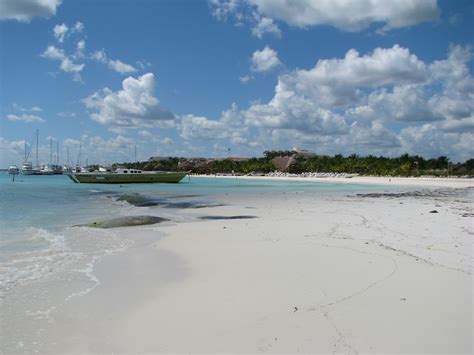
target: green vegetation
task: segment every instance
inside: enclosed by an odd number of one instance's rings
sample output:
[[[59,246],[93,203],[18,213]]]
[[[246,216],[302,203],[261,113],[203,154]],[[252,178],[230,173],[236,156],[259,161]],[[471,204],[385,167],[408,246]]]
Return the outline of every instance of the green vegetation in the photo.
[[[275,167],[268,158],[250,158],[252,159],[238,161],[228,160],[215,160],[209,163],[209,169],[210,173],[239,173],[243,174],[258,173],[267,173],[275,171]]]
[[[407,154],[393,158],[369,156],[359,156],[354,154],[347,157],[341,155],[329,156],[318,155],[309,157],[296,157],[296,162],[290,166],[290,172],[296,173],[309,172],[321,172],[356,173],[362,175],[401,176],[419,176],[423,175],[446,176],[448,167],[449,167],[449,175],[454,176],[474,176],[474,158],[462,163],[451,163],[447,157],[442,156],[435,159],[425,159],[420,156],[411,156]]]
[[[120,165],[130,169],[138,169],[148,171],[188,171],[185,169],[181,169],[179,165],[180,161],[180,158],[175,157],[171,157],[166,160],[140,162],[128,163],[118,164]],[[117,164],[115,164],[111,167],[116,168]]]
[[[474,176],[474,158],[462,163],[451,163],[447,157],[443,156],[431,159],[426,159],[420,156],[405,154],[399,157],[390,158],[381,156],[359,156],[355,154],[348,156],[338,155],[332,156],[320,155],[290,151],[265,151],[263,158],[239,159],[193,159],[171,157],[164,160],[120,164],[128,168],[155,171],[188,171],[192,173],[207,174],[215,174],[219,173],[232,174],[268,173],[277,170],[272,161],[274,157],[293,157],[287,172],[294,173],[316,172],[339,173],[356,173],[362,175],[397,176],[419,176],[423,175],[446,176],[448,167],[450,176]]]
[[[269,158],[257,158],[233,160],[232,159],[212,160],[196,162],[183,158],[172,157],[166,160],[141,162],[117,164],[112,165],[114,168],[120,165],[129,168],[138,169],[148,171],[187,171],[200,174],[211,174],[224,173],[229,174],[233,173],[237,174],[262,173],[268,173],[276,170],[274,166]]]

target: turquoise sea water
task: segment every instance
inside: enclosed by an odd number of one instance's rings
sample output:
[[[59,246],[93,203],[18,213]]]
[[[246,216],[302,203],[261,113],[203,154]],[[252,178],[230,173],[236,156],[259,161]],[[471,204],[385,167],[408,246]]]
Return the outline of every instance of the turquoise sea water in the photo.
[[[126,248],[123,240],[118,241],[111,230],[78,233],[72,226],[89,222],[93,220],[132,214],[179,215],[183,209],[218,201],[219,196],[227,194],[246,194],[284,192],[293,192],[323,194],[345,194],[359,192],[383,191],[389,189],[385,186],[352,184],[264,180],[248,180],[228,178],[202,177],[185,178],[180,184],[131,184],[123,185],[75,184],[65,176],[16,176],[14,183],[10,174],[0,174],[0,296],[20,285],[39,280],[55,272],[74,267],[74,270],[89,270],[91,263],[102,255]],[[122,194],[135,194],[137,193],[157,200],[164,205],[151,208],[140,208],[115,200]]]
[[[187,195],[194,194],[206,196],[210,196],[228,193],[242,193],[284,191],[318,192],[325,193],[331,192],[380,191],[382,186],[372,185],[350,184],[263,180],[248,180],[208,177],[210,178],[195,177],[185,178],[180,184],[138,184],[116,185],[86,184],[75,184],[66,177],[61,175],[45,176],[27,176],[17,175],[13,183],[11,174],[0,174],[0,200],[1,218],[0,225],[3,231],[16,231],[25,227],[51,228],[62,227],[68,225],[82,223],[92,216],[107,214],[104,205],[106,199],[122,193],[127,194],[136,193],[152,195]]]

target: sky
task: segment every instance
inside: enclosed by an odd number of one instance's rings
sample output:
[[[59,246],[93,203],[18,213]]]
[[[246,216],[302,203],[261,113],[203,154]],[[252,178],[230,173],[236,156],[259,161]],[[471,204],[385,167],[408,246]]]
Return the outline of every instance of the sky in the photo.
[[[138,161],[153,156],[217,157],[238,156],[261,156],[265,150],[305,149],[320,154],[348,154],[397,156],[406,153],[430,157],[447,156],[454,162],[474,158],[474,80],[473,76],[474,2],[461,0],[212,0],[208,1],[172,0],[0,0],[0,166],[21,165],[38,129],[40,162],[50,162],[50,141],[55,155],[59,144],[59,160],[65,163],[68,149],[70,163],[76,163],[80,146],[83,159],[99,164],[133,161],[136,147]],[[28,160],[35,155],[35,143]]]

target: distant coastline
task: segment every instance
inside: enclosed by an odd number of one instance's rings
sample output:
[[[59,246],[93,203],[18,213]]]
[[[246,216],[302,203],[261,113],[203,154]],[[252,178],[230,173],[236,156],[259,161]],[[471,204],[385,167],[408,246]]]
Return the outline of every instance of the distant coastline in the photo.
[[[117,164],[113,165],[143,170],[184,171],[196,174],[230,174],[243,175],[254,174],[258,175],[276,173],[305,174],[323,176],[329,175],[354,174],[362,176],[416,176],[429,176],[448,177],[452,176],[467,177],[474,177],[474,159],[469,159],[464,162],[452,162],[446,155],[435,158],[426,159],[420,156],[404,154],[398,157],[369,156],[361,156],[354,154],[348,156],[338,155],[330,156],[299,150],[292,151],[263,151],[263,157],[232,157],[216,158],[194,157],[150,157],[148,161]]]

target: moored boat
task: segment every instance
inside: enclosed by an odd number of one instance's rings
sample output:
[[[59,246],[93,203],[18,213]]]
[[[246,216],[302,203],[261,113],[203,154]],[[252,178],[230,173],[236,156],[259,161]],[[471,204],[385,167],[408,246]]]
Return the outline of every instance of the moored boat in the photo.
[[[34,174],[34,170],[31,162],[25,161],[22,166],[21,173],[23,175],[32,175]]]
[[[98,170],[103,173],[106,172],[112,172],[112,168],[109,166],[100,166]]]
[[[53,175],[54,173],[54,171],[51,165],[47,164],[41,166],[40,172],[41,170],[41,175]]]
[[[8,170],[9,174],[19,174],[19,168],[15,165],[11,165]]]
[[[117,183],[121,184],[126,183],[178,183],[188,174],[185,172],[166,172],[144,171],[133,169],[118,169],[113,172],[100,172],[100,171],[85,173],[71,173],[67,174],[71,180],[77,183],[105,183],[112,184]]]

